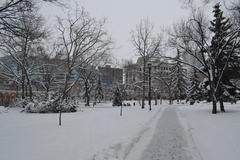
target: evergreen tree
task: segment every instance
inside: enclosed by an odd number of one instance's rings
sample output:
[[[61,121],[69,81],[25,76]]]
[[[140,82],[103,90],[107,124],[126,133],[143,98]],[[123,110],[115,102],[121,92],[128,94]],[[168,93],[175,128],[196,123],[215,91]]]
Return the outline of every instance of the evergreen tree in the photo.
[[[203,97],[203,94],[199,86],[200,85],[200,81],[197,70],[194,67],[192,73],[191,71],[190,80],[190,85],[188,89],[187,96],[187,100],[191,102],[189,103],[192,104],[197,100],[201,100],[201,97]]]
[[[213,79],[217,79],[215,81],[213,80],[215,86],[219,85],[219,86],[216,93],[217,99],[220,103],[220,108],[222,112],[225,112],[223,101],[229,98],[234,96],[234,87],[229,78],[228,73],[231,69],[237,63],[239,63],[239,56],[238,52],[234,52],[233,49],[233,44],[235,40],[230,38],[232,33],[232,26],[229,21],[229,19],[228,19],[223,16],[223,12],[220,8],[220,3],[217,3],[214,7],[214,19],[211,23],[211,27],[209,29],[215,34],[212,38],[210,49],[211,53],[211,57],[214,57],[215,62],[208,62],[210,63],[214,63],[214,65],[212,65],[213,75]]]
[[[177,50],[177,56],[175,57],[175,61],[176,61],[172,68],[171,67],[172,71],[170,74],[170,76],[173,82],[171,87],[172,89],[175,93],[175,97],[177,100],[178,103],[180,101],[178,100],[185,99],[186,97],[187,85],[186,76],[186,72],[183,67],[181,61],[181,56],[179,50]]]
[[[102,84],[100,75],[99,75],[96,87],[95,92],[95,99],[99,104],[103,99],[104,97],[102,88]]]
[[[116,106],[122,106],[122,97],[121,92],[118,86],[117,86],[114,92],[113,104],[111,105]]]

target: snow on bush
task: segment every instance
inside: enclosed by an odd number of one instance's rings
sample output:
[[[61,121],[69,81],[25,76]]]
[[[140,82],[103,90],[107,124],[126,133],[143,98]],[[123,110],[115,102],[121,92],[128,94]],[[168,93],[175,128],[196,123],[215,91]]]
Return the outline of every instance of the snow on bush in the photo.
[[[25,106],[28,104],[29,100],[25,99],[17,99],[16,102],[15,102],[9,106],[12,107],[25,108]]]
[[[61,104],[61,107],[56,103],[52,100],[48,101],[34,102],[36,103],[32,102],[30,102],[26,105],[25,110],[26,112],[31,113],[56,113],[60,111],[60,108],[62,112],[75,112],[77,111],[77,107],[76,105],[71,103],[65,104]]]
[[[0,114],[3,113],[7,113],[9,108],[2,106],[0,106]]]

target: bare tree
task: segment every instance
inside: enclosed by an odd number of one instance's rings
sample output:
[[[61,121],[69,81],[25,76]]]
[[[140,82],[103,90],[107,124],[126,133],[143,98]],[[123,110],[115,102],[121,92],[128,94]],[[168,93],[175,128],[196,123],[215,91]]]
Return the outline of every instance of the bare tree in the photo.
[[[42,88],[45,93],[44,99],[47,100],[48,100],[50,91],[56,91],[58,86],[59,86],[60,81],[57,81],[57,77],[58,73],[62,73],[60,71],[61,66],[60,68],[61,63],[59,63],[60,61],[57,57],[53,55],[55,51],[55,49],[49,49],[41,47],[38,48],[39,55],[36,56],[36,57],[38,61],[35,65],[38,66],[35,68],[37,68],[34,74],[36,78],[33,79],[33,81],[37,89],[40,88]]]
[[[141,57],[142,63],[142,76],[143,80],[142,85],[142,108],[144,108],[145,95],[146,75],[146,69],[147,63],[152,59],[150,58],[155,58],[160,56],[162,44],[162,35],[158,34],[154,35],[153,25],[149,22],[150,21],[146,19],[140,21],[139,25],[137,25],[135,30],[132,33],[132,42],[138,56]]]
[[[64,100],[69,92],[73,86],[77,82],[76,80],[69,84],[71,76],[74,70],[80,67],[84,68],[95,61],[102,58],[110,50],[110,46],[112,42],[108,36],[106,31],[104,29],[105,20],[101,21],[97,21],[96,19],[90,17],[86,11],[83,8],[80,12],[78,12],[75,18],[71,18],[65,19],[58,18],[58,29],[60,34],[59,37],[61,47],[61,51],[62,57],[65,61],[64,64],[66,71],[65,81],[62,95],[61,99]]]
[[[12,9],[14,8],[12,7],[14,7],[20,3],[24,1],[25,0],[7,0],[9,1],[6,0],[5,2],[1,2],[0,11],[2,13],[9,11]],[[3,17],[2,15],[1,17]]]
[[[105,56],[110,51],[112,42],[107,33],[104,27],[106,20],[97,20],[94,18],[90,17],[88,13],[82,8],[82,9],[76,11],[73,16],[69,15],[67,19],[62,19],[58,16],[58,25],[60,48],[60,52],[64,61],[64,70],[65,74],[64,83],[60,96],[57,101],[61,102],[66,99],[73,86],[74,86],[79,79],[79,75],[75,79],[71,79],[74,70],[78,68],[84,68],[89,65],[95,62]]]
[[[91,93],[95,86],[97,81],[97,73],[96,73],[97,71],[95,67],[94,66],[91,66],[87,67],[83,69],[81,68],[76,71],[78,72],[80,79],[79,77],[80,85],[82,81],[84,88],[84,94],[85,102],[86,102],[85,106],[90,106],[90,101]]]
[[[15,20],[19,18],[19,13],[25,11],[31,10],[31,9],[34,3],[34,1],[30,0],[2,0],[0,3],[0,34],[8,35],[7,33],[10,32],[10,33],[12,32],[16,33],[16,28],[20,28],[19,27],[16,23],[13,23]],[[61,3],[56,0],[44,0],[42,1],[46,1],[54,3]],[[6,30],[7,32],[6,34]]]
[[[173,85],[174,87],[174,80],[172,76],[171,77],[171,72],[168,73],[167,72],[163,72],[160,70],[157,71],[152,74],[153,79],[157,82],[154,83],[158,84],[159,87],[156,88],[156,92],[161,92],[161,90],[166,90],[168,94],[169,104],[173,104],[174,89]],[[171,71],[171,69],[169,70]]]
[[[32,89],[30,73],[31,71],[31,65],[32,61],[30,60],[34,53],[36,53],[36,47],[41,41],[45,36],[45,30],[43,27],[43,20],[41,16],[39,16],[38,11],[34,3],[19,3],[19,6],[17,6],[18,12],[15,13],[15,18],[9,19],[6,23],[9,27],[8,29],[2,30],[2,35],[0,39],[1,43],[0,48],[3,54],[11,57],[14,61],[20,68],[21,72],[22,97],[24,100],[27,86],[29,90],[29,96],[32,101]],[[4,63],[0,63],[5,67]]]

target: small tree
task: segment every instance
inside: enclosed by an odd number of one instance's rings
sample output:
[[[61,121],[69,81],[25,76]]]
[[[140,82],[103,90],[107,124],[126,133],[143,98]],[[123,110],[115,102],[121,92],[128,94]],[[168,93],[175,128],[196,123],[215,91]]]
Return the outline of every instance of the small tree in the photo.
[[[171,76],[171,72],[170,74],[166,74],[166,73],[159,71],[161,72],[156,72],[153,74],[153,78],[160,84],[158,85],[162,87],[158,89],[161,90],[166,90],[168,94],[169,104],[173,104],[173,95],[174,91],[173,90],[173,86],[174,82],[172,77]],[[163,87],[165,88],[162,88]]]
[[[103,100],[104,96],[102,88],[102,84],[100,75],[99,75],[97,83],[95,90],[95,101],[97,101],[99,103]]]
[[[113,102],[112,106],[122,106],[122,97],[121,92],[118,86],[117,86],[114,92]]]
[[[84,87],[83,86],[84,90],[84,94],[83,97],[85,100],[86,104],[84,105],[89,106],[90,106],[90,104],[91,94],[96,85],[96,77],[97,79],[96,68],[93,66],[89,66],[85,68],[79,68],[77,71],[77,73],[79,77],[80,84],[82,83]]]
[[[190,72],[190,76],[189,78],[190,84],[188,88],[187,95],[187,101],[189,100],[191,105],[192,104],[197,100],[200,100],[202,96],[201,95],[201,90],[199,86],[200,85],[200,81],[199,77],[197,73],[197,71],[194,67],[191,73]]]

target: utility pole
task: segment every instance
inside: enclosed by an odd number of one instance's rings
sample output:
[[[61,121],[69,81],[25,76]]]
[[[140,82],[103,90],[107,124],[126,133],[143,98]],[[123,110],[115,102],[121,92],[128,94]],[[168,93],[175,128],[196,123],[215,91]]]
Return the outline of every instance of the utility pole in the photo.
[[[148,64],[149,74],[149,93],[148,97],[149,101],[149,109],[151,112],[151,63]]]

